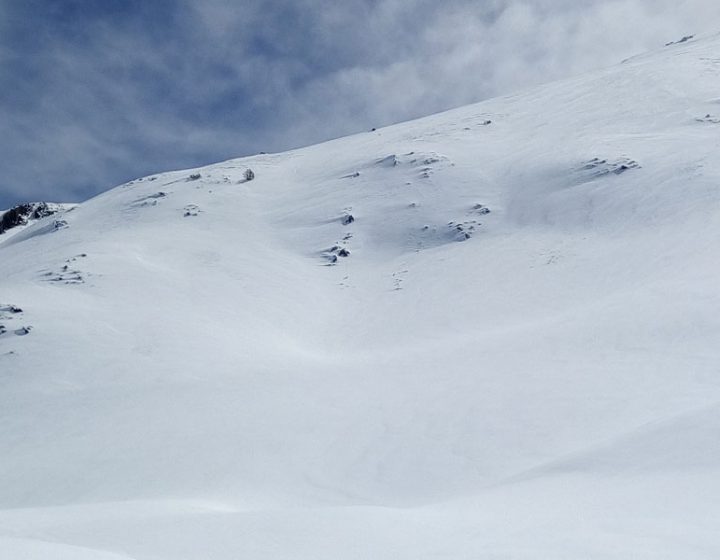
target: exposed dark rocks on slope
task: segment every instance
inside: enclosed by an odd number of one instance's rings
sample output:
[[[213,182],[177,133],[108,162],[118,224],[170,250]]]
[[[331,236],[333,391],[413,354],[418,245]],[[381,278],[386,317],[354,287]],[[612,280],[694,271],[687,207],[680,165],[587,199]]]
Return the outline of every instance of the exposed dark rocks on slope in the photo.
[[[689,35],[682,37],[680,40],[676,41],[672,41],[665,44],[666,47],[679,44],[685,43],[693,39],[695,35]]]
[[[5,322],[8,321],[12,321],[22,317],[23,311],[20,307],[10,304],[0,304],[0,318],[3,322],[0,326],[0,335],[6,334],[9,328]],[[21,336],[28,334],[32,328],[31,326],[24,326],[13,330],[14,334]]]
[[[480,229],[483,224],[477,220],[473,219],[467,219],[459,222],[451,221],[443,225],[436,225],[426,224],[420,227],[419,231],[411,236],[416,251],[423,250],[455,242],[464,242],[472,238]]]
[[[478,222],[472,221],[467,221],[460,223],[451,222],[447,225],[453,233],[455,241],[465,241],[471,238],[475,231]]]
[[[76,263],[78,259],[87,258],[87,253],[82,253],[66,260],[64,265],[63,265],[57,270],[47,270],[42,273],[42,278],[48,282],[68,284],[81,284],[85,283],[85,278],[87,274],[75,267],[74,263]]]
[[[335,245],[322,252],[323,258],[327,260],[329,264],[334,264],[338,262],[338,258],[345,258],[349,257],[351,253],[347,248],[340,245]]]
[[[166,198],[170,194],[162,190],[157,192],[137,199],[130,204],[134,207],[139,207],[156,206],[160,200]]]
[[[76,269],[72,269],[65,264],[58,272],[49,271],[45,272],[42,275],[46,281],[55,283],[70,284],[83,284],[85,281],[82,272]]]
[[[184,210],[183,216],[186,217],[193,217],[198,216],[201,211],[197,205],[193,204],[189,204],[184,207],[183,212]]]
[[[0,234],[15,227],[25,225],[32,220],[37,220],[55,214],[60,209],[45,202],[36,202],[34,203],[27,203],[16,206],[5,212],[0,217]]]
[[[18,314],[24,312],[21,308],[14,305],[0,305],[0,317],[1,317],[6,314]]]
[[[637,169],[641,167],[638,162],[626,157],[621,157],[616,159],[608,159],[594,158],[588,161],[581,167],[579,171],[587,176],[588,180],[612,174],[616,175],[620,175],[630,170]]]

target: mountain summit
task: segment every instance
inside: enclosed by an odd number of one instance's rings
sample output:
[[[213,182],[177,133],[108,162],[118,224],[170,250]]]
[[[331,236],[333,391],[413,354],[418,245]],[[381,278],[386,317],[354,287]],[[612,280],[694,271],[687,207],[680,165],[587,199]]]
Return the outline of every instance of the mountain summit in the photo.
[[[137,179],[0,239],[0,558],[108,559],[505,559],[570,558],[713,559],[720,555],[717,520],[720,515],[720,275],[720,37],[685,40],[606,70],[409,122],[281,154],[266,154]]]

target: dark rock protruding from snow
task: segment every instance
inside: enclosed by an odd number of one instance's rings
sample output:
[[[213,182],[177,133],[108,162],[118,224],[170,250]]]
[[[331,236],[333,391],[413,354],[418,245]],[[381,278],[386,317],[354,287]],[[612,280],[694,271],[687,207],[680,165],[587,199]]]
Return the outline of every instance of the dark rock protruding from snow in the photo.
[[[33,203],[27,203],[16,206],[5,212],[0,216],[0,234],[15,227],[26,225],[29,221],[36,220],[55,214],[61,209],[59,206],[50,204],[43,202],[35,202]]]
[[[198,216],[200,210],[198,206],[194,204],[189,204],[184,207],[184,212],[183,216],[186,217],[191,217]]]
[[[474,213],[482,215],[490,214],[491,210],[483,204],[478,203],[474,205],[472,209]]]
[[[693,35],[687,35],[676,41],[672,41],[665,44],[666,47],[679,44],[685,43],[691,40],[696,36]]]
[[[10,304],[0,304],[0,318],[3,322],[16,320],[22,316],[23,311],[20,307]],[[13,330],[14,334],[21,336],[28,334],[32,328],[31,326],[24,326]],[[0,323],[0,335],[6,334],[11,327],[7,326],[4,324]]]
[[[326,250],[321,255],[327,260],[329,264],[334,264],[338,262],[338,257],[343,258],[349,257],[351,253],[348,249],[339,245],[334,245],[334,246]]]
[[[709,113],[702,118],[696,118],[696,121],[701,122],[707,123],[718,124],[720,123],[720,118],[716,117]]]
[[[612,174],[616,175],[620,175],[630,170],[637,169],[641,167],[638,162],[626,157],[622,157],[613,160],[597,158],[594,158],[586,162],[582,167],[580,171],[586,175],[588,179],[592,179]]]

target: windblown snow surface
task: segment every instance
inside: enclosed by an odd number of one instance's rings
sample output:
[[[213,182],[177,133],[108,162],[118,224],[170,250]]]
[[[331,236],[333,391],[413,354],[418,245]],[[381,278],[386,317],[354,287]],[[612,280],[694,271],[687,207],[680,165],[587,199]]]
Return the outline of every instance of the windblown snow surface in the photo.
[[[720,37],[680,43],[597,73],[406,123],[282,154],[263,155],[134,180],[0,241],[0,557],[14,560],[357,559],[718,559],[720,551]]]

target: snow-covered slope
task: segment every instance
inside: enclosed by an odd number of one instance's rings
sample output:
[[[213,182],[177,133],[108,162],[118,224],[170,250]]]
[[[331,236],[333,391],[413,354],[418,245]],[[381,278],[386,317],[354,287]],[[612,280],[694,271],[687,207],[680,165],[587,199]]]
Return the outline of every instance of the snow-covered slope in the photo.
[[[717,558],[720,554],[720,185],[720,38],[712,37],[674,45],[603,71],[411,122],[282,154],[262,155],[132,181],[0,241],[0,546],[0,558],[269,559],[435,559]]]
[[[0,211],[0,243],[43,218],[68,210],[77,205],[73,204],[63,204],[40,202],[32,202],[18,205],[8,210]]]

